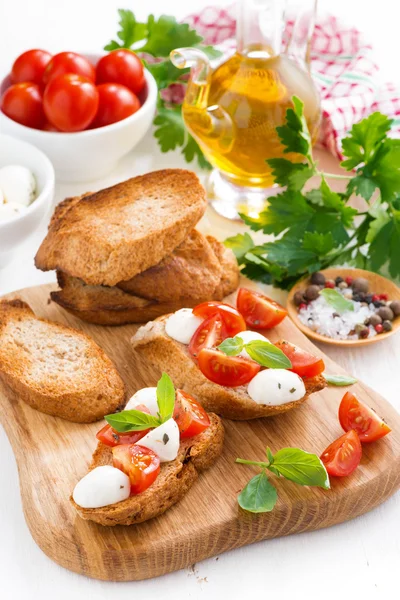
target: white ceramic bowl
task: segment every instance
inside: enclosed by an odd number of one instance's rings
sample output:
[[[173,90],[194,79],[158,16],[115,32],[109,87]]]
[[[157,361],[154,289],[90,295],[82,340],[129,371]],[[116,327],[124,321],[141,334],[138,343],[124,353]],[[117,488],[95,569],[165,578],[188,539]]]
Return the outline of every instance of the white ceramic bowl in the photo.
[[[0,268],[8,263],[13,253],[38,227],[50,211],[52,204],[54,193],[55,176],[54,169],[49,159],[39,150],[30,144],[7,135],[0,134],[0,168],[13,164],[24,166],[30,169],[34,175],[36,181],[38,195],[25,212],[6,221],[0,221]]]
[[[126,119],[104,127],[73,133],[49,132],[26,127],[10,119],[0,111],[0,131],[14,136],[33,144],[47,155],[53,163],[58,181],[69,182],[79,182],[88,181],[104,177],[114,169],[119,160],[137,145],[141,141],[152,122],[156,110],[157,92],[157,85],[152,75],[145,69],[146,86],[139,96],[142,106],[138,111]],[[0,83],[0,94],[10,85],[9,75]],[[94,65],[102,55],[85,55]]]

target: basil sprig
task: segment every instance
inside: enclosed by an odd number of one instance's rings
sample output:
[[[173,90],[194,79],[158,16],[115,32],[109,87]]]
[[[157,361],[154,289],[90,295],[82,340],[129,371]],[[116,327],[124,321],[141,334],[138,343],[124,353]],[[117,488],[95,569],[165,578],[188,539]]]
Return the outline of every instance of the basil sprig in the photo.
[[[345,298],[341,293],[334,289],[329,288],[325,288],[319,292],[331,306],[340,314],[344,313],[346,311],[354,311],[354,306],[353,302]]]
[[[281,369],[290,369],[292,364],[288,357],[283,352],[273,344],[267,341],[258,340],[254,340],[247,343],[244,343],[240,335],[234,337],[225,339],[217,348],[229,356],[236,356],[244,350],[246,350],[251,359],[257,362],[262,366],[270,368]]]
[[[324,374],[325,379],[329,385],[338,386],[347,386],[355,384],[358,380],[350,376],[344,375],[332,375]]]
[[[267,469],[278,477],[283,477],[300,485],[321,487],[325,489],[330,489],[329,477],[323,464],[317,455],[295,448],[282,448],[274,456],[268,446],[266,450],[267,461],[254,461],[237,458],[236,462],[241,464],[259,466],[263,471],[251,479],[238,496],[238,502],[241,508],[247,511],[255,513],[270,512],[275,506],[277,499],[277,490],[267,477]]]
[[[173,383],[170,377],[164,372],[157,385],[157,393],[158,416],[153,416],[135,409],[122,411],[123,412],[107,415],[106,414],[105,419],[110,426],[119,433],[124,433],[136,431],[142,431],[148,429],[157,427],[172,417],[175,403],[175,391]]]

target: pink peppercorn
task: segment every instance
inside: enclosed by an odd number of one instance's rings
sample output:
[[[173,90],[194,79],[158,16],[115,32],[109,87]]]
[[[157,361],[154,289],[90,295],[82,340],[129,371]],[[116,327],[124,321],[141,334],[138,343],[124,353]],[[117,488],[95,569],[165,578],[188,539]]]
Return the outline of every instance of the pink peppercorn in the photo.
[[[375,331],[379,334],[380,332],[381,334],[383,330],[383,326],[382,324],[377,324],[375,327]]]
[[[305,303],[301,303],[298,308],[300,310],[305,309],[307,308],[307,304]]]
[[[380,300],[380,295],[376,294],[373,294],[372,298],[372,302],[375,302]]]
[[[345,282],[346,282],[348,286],[352,286],[351,285],[353,281],[353,278],[349,276],[345,278]]]
[[[331,289],[335,288],[335,282],[330,280],[327,280],[325,283],[325,288],[329,288]]]
[[[379,300],[387,301],[388,299],[388,294],[384,293],[379,295]]]

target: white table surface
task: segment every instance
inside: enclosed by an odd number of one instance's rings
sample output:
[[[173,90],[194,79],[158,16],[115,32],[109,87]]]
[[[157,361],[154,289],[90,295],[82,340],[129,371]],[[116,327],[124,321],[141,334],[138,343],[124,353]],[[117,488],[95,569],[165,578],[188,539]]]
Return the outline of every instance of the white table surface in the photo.
[[[400,494],[396,495],[369,514],[329,529],[260,543],[230,552],[203,562],[191,568],[150,581],[126,583],[107,583],[93,580],[71,573],[49,560],[33,542],[24,520],[20,499],[16,463],[4,432],[0,427],[0,471],[3,483],[0,487],[0,598],[7,600],[53,600],[114,599],[121,600],[160,598],[166,600],[231,597],[240,598],[250,593],[254,596],[284,600],[288,598],[352,598],[354,593],[364,598],[398,597],[398,568],[400,557]],[[6,72],[13,58],[28,47],[43,47],[52,51],[71,50],[98,51],[116,32],[116,8],[131,7],[142,17],[148,12],[176,14],[180,17],[211,2],[194,0],[190,5],[179,0],[171,0],[166,4],[158,0],[149,0],[146,4],[117,0],[11,0],[0,0],[0,73]],[[377,7],[362,0],[321,0],[320,6],[345,17],[373,36],[384,78],[399,81],[397,53],[394,49],[398,33],[399,8],[390,0],[379,2],[379,26],[376,30]],[[399,386],[395,379],[400,357],[400,336],[395,336],[382,345],[350,350],[335,350],[327,346],[323,349],[340,364],[381,393],[400,410]],[[89,189],[95,190],[133,175],[162,167],[184,166],[178,155],[158,153],[150,132],[138,149],[122,161],[116,171],[108,179],[85,185],[57,185],[55,202]],[[0,294],[21,288],[55,280],[53,274],[42,273],[34,268],[32,258],[45,233],[45,226],[23,246],[10,265],[0,272]],[[238,228],[214,216],[210,210],[203,222],[203,229],[216,231],[221,240]]]

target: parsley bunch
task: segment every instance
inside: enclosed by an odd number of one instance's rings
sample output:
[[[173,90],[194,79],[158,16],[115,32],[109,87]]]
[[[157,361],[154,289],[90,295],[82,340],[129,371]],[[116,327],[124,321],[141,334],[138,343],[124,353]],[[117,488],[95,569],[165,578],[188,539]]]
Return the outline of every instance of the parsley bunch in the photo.
[[[226,239],[225,244],[233,249],[246,277],[288,289],[301,277],[334,264],[346,264],[378,272],[384,270],[394,279],[400,277],[400,141],[386,137],[393,121],[377,111],[353,126],[348,135],[342,142],[345,159],[341,164],[351,175],[333,175],[320,171],[313,157],[311,140],[303,111],[303,104],[297,97],[293,97],[293,108],[287,109],[285,124],[276,129],[286,153],[296,153],[303,162],[293,162],[285,158],[274,158],[267,161],[271,167],[276,183],[287,189],[268,200],[268,206],[256,219],[242,214],[242,220],[254,230],[277,236],[275,241],[256,246],[248,232]],[[326,182],[331,178],[343,178],[349,180],[344,193],[334,192]],[[361,196],[367,202],[367,209],[361,212],[348,204],[354,194]],[[318,188],[305,191],[305,184],[316,174],[320,180]],[[373,202],[372,197],[376,191],[380,193]]]
[[[159,91],[166,90],[173,84],[186,85],[186,79],[189,69],[178,69],[170,62],[169,55],[173,49],[181,47],[199,47],[211,59],[216,58],[222,54],[212,46],[201,45],[203,38],[186,23],[178,23],[174,16],[161,15],[157,20],[153,15],[149,16],[146,22],[139,22],[131,10],[119,9],[120,29],[117,34],[118,40],[112,40],[104,48],[107,52],[120,48],[131,49],[140,54],[148,57],[148,61],[143,57],[144,65],[153,75],[157,83]],[[205,168],[211,168],[195,140],[186,130],[181,113],[181,106],[179,102],[167,100],[165,94],[159,94],[157,105],[157,114],[154,121],[155,128],[155,136],[162,152],[166,152],[180,148],[185,160],[190,163],[195,157],[200,167]],[[149,55],[157,59],[157,63],[150,59]],[[184,94],[175,94],[180,98]]]

